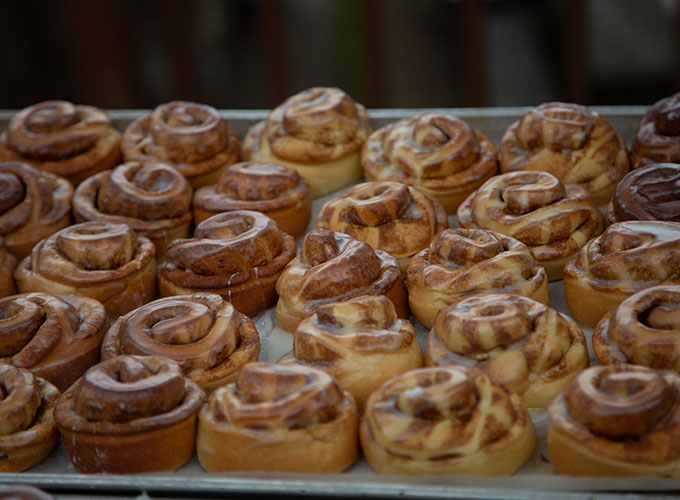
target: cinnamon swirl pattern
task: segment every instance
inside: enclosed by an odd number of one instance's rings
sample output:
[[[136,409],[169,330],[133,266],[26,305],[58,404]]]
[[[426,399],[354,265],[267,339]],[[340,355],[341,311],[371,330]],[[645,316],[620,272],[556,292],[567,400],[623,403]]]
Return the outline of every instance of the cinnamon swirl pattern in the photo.
[[[547,274],[528,247],[514,238],[488,230],[455,228],[442,231],[432,241],[429,247],[415,255],[409,265],[407,273],[408,299],[412,312],[426,327],[432,327],[437,311],[470,294],[509,293],[522,295],[548,304]]]
[[[317,227],[348,234],[361,241],[368,243],[372,248],[386,251],[398,259],[402,273],[405,275],[408,264],[412,256],[427,246],[435,235],[448,226],[447,216],[441,204],[427,194],[415,188],[396,182],[367,182],[356,185],[325,203],[316,219]]]
[[[238,137],[229,123],[211,106],[189,102],[174,101],[157,106],[149,115],[140,117],[130,124],[124,132],[121,145],[125,161],[160,162],[172,165],[186,177],[193,189],[216,183],[223,171],[230,165],[237,161],[239,148]]]
[[[5,248],[3,239],[0,236],[0,297],[4,297],[16,293],[16,287],[14,281],[13,274],[17,265],[17,259]]]
[[[157,255],[162,258],[169,243],[177,239],[188,237],[192,215],[191,210],[192,190],[184,176],[171,166],[161,163],[152,163],[128,162],[108,171],[92,176],[79,185],[75,193],[73,202],[76,221],[82,222],[95,220],[127,224],[140,236],[148,237],[156,248]]]
[[[486,374],[477,368],[448,366],[413,370],[390,380],[370,396],[360,427],[360,435],[363,452],[374,471],[380,474],[464,474],[503,475],[512,473],[521,467],[535,448],[535,433],[532,421],[517,395],[492,381]]]
[[[633,168],[637,169],[649,164],[668,162],[680,163],[680,92],[658,101],[642,118],[635,132],[632,144],[630,157]]]
[[[178,364],[166,358],[147,356],[120,356],[100,363],[89,369],[82,378],[61,396],[55,412],[55,420],[62,435],[64,445],[71,461],[78,471],[86,473],[107,473],[122,474],[177,470],[192,457],[195,445],[196,419],[205,395],[194,383],[184,377]]]
[[[221,176],[217,184],[201,188],[194,194],[194,216],[197,224],[211,216],[224,212],[238,210],[249,210],[261,212],[273,219],[281,230],[297,239],[304,234],[311,218],[312,200],[309,185],[294,169],[281,165],[244,162],[230,166]]]
[[[376,131],[367,139],[362,152],[362,164],[367,179],[374,181],[395,181],[414,186],[437,199],[448,213],[453,214],[464,199],[498,171],[496,147],[490,139],[458,118],[441,114],[429,113],[401,120]]]
[[[349,467],[356,459],[358,448],[357,430],[358,422],[356,403],[348,392],[343,392],[335,381],[323,371],[309,367],[277,365],[266,363],[253,363],[244,367],[236,382],[220,388],[214,392],[200,413],[197,441],[197,454],[202,467],[210,472],[241,470],[258,470],[321,473],[338,473]]]
[[[320,305],[346,300],[365,295],[386,295],[393,303],[399,318],[408,319],[408,308],[406,295],[397,260],[386,252],[372,249],[368,244],[357,240],[348,235],[320,229],[308,232],[303,241],[299,256],[286,267],[276,284],[276,288],[279,298],[276,308],[277,323],[280,328],[292,333],[300,321],[314,313]]]
[[[0,162],[0,234],[3,238],[7,249],[18,258],[23,258],[29,254],[36,243],[57,231],[71,224],[71,206],[73,194],[73,188],[68,181],[49,173],[38,170],[25,163],[15,162]]]
[[[680,474],[680,449],[677,445],[680,435],[680,378],[676,372],[658,372],[646,367],[631,365],[591,367],[580,374],[566,392],[556,397],[548,409],[549,422],[548,445],[551,459],[558,473],[582,476],[610,476],[653,475],[679,478]]]
[[[317,197],[339,189],[361,178],[360,150],[372,130],[366,109],[339,88],[316,87],[304,91],[289,98],[270,113],[266,120],[259,123],[249,130],[242,143],[242,156],[244,160],[285,165],[294,168],[310,184],[312,196]]]
[[[274,221],[259,212],[245,211],[233,211],[211,217],[197,226],[193,238],[174,242],[169,248],[159,271],[159,285],[162,296],[181,295],[197,292],[217,293],[230,302],[241,312],[249,316],[257,315],[276,302],[276,282],[286,265],[296,256],[296,246],[293,237],[280,231]]]
[[[216,294],[198,293],[190,295],[162,298],[149,303],[117,319],[106,334],[101,351],[102,361],[121,355],[137,355],[160,356],[174,360],[179,364],[184,374],[208,394],[218,387],[234,380],[243,365],[258,358],[260,346],[258,333],[252,321]]]
[[[0,386],[2,397],[0,404],[0,472],[20,472],[31,468],[43,461],[58,442],[59,436],[54,418],[54,412],[60,393],[54,386],[42,379],[34,377],[30,371],[0,362]]]
[[[504,174],[492,178],[465,200],[458,210],[458,221],[462,227],[470,229],[485,229],[508,235],[526,244],[532,251],[539,262],[545,267],[549,280],[561,279],[563,266],[570,259],[590,240],[601,233],[604,225],[602,214],[589,199],[587,190],[579,186],[564,184],[555,176],[546,172],[529,171]]]
[[[20,293],[43,292],[64,295],[71,294],[94,298],[103,304],[109,317],[113,319],[153,299],[156,292],[155,277],[156,271],[155,248],[147,238],[137,236],[128,225],[93,221],[74,225],[60,231],[38,243],[30,255],[21,261],[14,274]]]
[[[522,170],[533,170],[550,172],[566,184],[575,184],[585,187],[596,205],[605,205],[609,200],[617,184],[629,170],[629,158],[625,143],[607,121],[597,113],[586,107],[568,103],[551,102],[535,107],[508,128],[503,136],[499,148],[500,172],[504,173]]]
[[[120,144],[121,140],[119,132],[112,128],[111,120],[103,110],[90,106],[77,105],[64,101],[46,101],[24,109],[12,118],[7,129],[0,136],[0,159],[4,161],[19,161],[27,163],[36,168],[65,178],[75,185],[95,173],[112,168],[119,163],[121,156]]]

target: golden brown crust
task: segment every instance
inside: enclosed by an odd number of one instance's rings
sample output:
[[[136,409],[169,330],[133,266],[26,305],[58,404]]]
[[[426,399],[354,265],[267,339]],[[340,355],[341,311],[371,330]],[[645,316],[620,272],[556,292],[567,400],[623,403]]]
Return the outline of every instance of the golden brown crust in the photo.
[[[680,162],[680,93],[676,93],[655,103],[641,120],[637,128],[633,139],[630,156],[633,169],[637,169],[650,164],[665,162]]]
[[[330,376],[318,369],[309,367],[277,365],[266,363],[254,363],[246,366],[236,381],[214,392],[200,414],[197,441],[197,454],[202,467],[210,472],[241,470],[257,470],[320,473],[338,473],[349,467],[355,460],[358,452],[357,428],[358,422],[356,405],[350,393],[342,391]]]
[[[17,265],[17,259],[5,248],[4,241],[0,236],[0,297],[12,295],[16,293],[16,287],[13,276],[15,270]]]
[[[112,168],[119,163],[121,157],[120,144],[120,133],[112,128],[111,121],[103,110],[90,106],[75,105],[65,101],[46,101],[26,108],[13,117],[7,129],[0,136],[0,158],[4,161],[18,161],[25,162],[36,168],[65,178],[75,185],[95,173]]]
[[[367,179],[373,181],[395,181],[416,187],[438,200],[449,214],[453,214],[464,199],[498,171],[496,147],[489,138],[456,117],[433,113],[429,113],[404,119],[375,131],[367,140],[362,151],[362,164]]]

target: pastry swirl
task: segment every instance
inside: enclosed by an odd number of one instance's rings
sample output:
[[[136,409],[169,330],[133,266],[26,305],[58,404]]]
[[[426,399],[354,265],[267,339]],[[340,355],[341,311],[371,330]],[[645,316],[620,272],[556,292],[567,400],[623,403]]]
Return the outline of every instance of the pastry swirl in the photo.
[[[517,395],[495,383],[482,371],[473,367],[449,366],[413,370],[390,380],[370,396],[360,427],[362,450],[373,470],[380,474],[438,474],[467,473],[490,475],[510,474],[521,467],[535,448],[535,433],[532,421]]]
[[[646,165],[664,162],[680,163],[680,92],[657,101],[641,120],[635,132],[632,144],[630,157],[633,169],[641,168]]]
[[[448,213],[454,213],[463,200],[498,171],[496,146],[489,138],[456,117],[433,113],[428,113],[404,119],[375,131],[367,140],[362,150],[362,164],[367,179],[373,181],[395,181],[416,187],[438,200]]]
[[[120,133],[112,128],[111,120],[103,110],[90,106],[77,105],[64,101],[45,101],[24,109],[12,118],[6,130],[0,136],[0,158],[4,161],[19,161],[27,163],[36,168],[64,178],[75,184],[98,172],[109,169],[118,164],[121,157],[120,144]]]
[[[5,248],[4,241],[0,236],[0,297],[12,295],[16,293],[16,287],[13,276],[17,263],[16,258]]]

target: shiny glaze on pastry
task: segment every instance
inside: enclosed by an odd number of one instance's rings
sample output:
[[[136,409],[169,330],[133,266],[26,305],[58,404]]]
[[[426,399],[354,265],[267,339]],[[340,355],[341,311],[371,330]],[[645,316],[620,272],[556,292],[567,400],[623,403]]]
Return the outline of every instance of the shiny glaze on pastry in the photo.
[[[631,156],[632,168],[636,169],[649,164],[668,162],[680,163],[680,92],[662,99],[654,104],[650,110],[643,116],[635,132],[631,149]]]

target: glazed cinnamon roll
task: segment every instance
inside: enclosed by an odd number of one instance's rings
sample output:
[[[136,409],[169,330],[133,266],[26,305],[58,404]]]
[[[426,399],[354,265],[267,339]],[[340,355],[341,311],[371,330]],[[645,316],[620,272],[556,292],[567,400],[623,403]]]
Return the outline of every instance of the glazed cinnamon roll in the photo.
[[[194,452],[197,416],[205,396],[198,386],[183,376],[179,364],[166,358],[149,356],[120,356],[94,365],[69,389],[60,397],[55,413],[55,420],[62,435],[64,445],[72,463],[79,472],[122,474],[177,470],[189,460]]]
[[[30,371],[0,362],[0,386],[2,397],[0,404],[0,472],[20,472],[31,468],[43,461],[59,441],[59,435],[54,418],[55,407],[60,394],[58,389],[43,379],[35,377]]]
[[[261,213],[249,211],[233,211],[210,217],[197,226],[193,238],[177,241],[169,246],[165,259],[159,268],[159,286],[162,296],[182,295],[197,292],[217,293],[230,302],[241,312],[249,316],[256,315],[274,304],[276,300],[276,282],[285,267],[295,256],[297,250],[293,237],[280,231],[273,220]]]
[[[448,220],[442,205],[429,195],[415,188],[396,182],[383,181],[358,184],[325,203],[316,219],[317,227],[348,234],[361,241],[368,243],[372,248],[386,251],[398,259],[402,273],[405,275],[411,257],[427,246],[435,235],[448,226]]]
[[[657,101],[653,106],[642,118],[635,132],[632,144],[630,157],[633,169],[641,168],[646,165],[664,162],[680,163],[680,92]]]
[[[258,333],[252,321],[216,294],[198,293],[195,294],[157,299],[117,319],[105,335],[101,351],[102,361],[121,355],[137,355],[160,356],[174,360],[179,364],[184,374],[209,395],[214,389],[234,380],[243,365],[258,358],[260,346]]]
[[[94,299],[72,295],[57,296],[45,293],[30,293],[11,296],[0,300],[0,361],[30,370],[35,376],[43,378],[57,387],[60,391],[64,391],[90,367],[99,361],[101,343],[109,323],[103,305]]]
[[[564,280],[566,301],[573,318],[588,327],[594,327],[605,313],[615,308],[626,298],[641,290],[657,285],[669,285],[680,284],[680,223],[652,221],[628,221],[610,225],[601,236],[592,240],[580,250],[575,260],[568,262],[564,269]]]
[[[70,294],[94,298],[103,304],[109,317],[113,319],[153,299],[156,292],[155,277],[156,271],[155,248],[147,238],[137,236],[128,225],[94,221],[74,225],[60,231],[39,243],[28,257],[21,261],[15,272],[17,287],[21,293],[44,292],[63,295]]]
[[[584,106],[567,103],[551,102],[533,108],[506,130],[499,146],[500,173],[528,170],[546,171],[554,175],[567,184],[575,184],[585,187],[596,205],[604,205],[609,201],[617,184],[629,170],[629,158],[625,143],[608,122],[597,113]]]
[[[152,163],[128,162],[108,171],[92,176],[78,186],[73,199],[73,210],[77,222],[82,222],[95,220],[127,224],[140,236],[148,237],[156,248],[157,255],[162,258],[169,243],[177,239],[188,237],[192,215],[191,210],[192,190],[184,176],[171,166],[163,163]]]
[[[276,288],[279,298],[276,308],[277,325],[283,330],[292,333],[300,321],[314,313],[321,305],[345,300],[364,295],[386,295],[393,303],[398,317],[404,319],[408,318],[408,308],[404,286],[397,260],[386,252],[372,249],[368,244],[357,240],[348,235],[320,229],[308,232],[303,241],[299,256],[287,266],[276,284]]]
[[[281,165],[242,162],[231,166],[222,174],[217,184],[200,188],[194,195],[194,217],[197,224],[210,217],[219,213],[237,210],[251,210],[263,213],[275,221],[281,230],[297,239],[304,234],[311,218],[312,202],[309,185],[294,169]]]
[[[12,118],[7,129],[0,136],[0,159],[4,161],[19,161],[27,163],[36,168],[65,178],[75,185],[95,173],[112,168],[119,163],[121,156],[120,144],[121,140],[119,132],[112,128],[111,120],[103,110],[90,106],[77,105],[64,101],[46,101],[24,109]]]
[[[658,372],[645,367],[630,365],[615,366],[596,366],[581,372],[567,390],[555,398],[548,408],[549,421],[548,444],[551,459],[558,473],[582,476],[614,476],[653,475],[679,478],[680,474],[680,449],[676,444],[680,438],[680,378],[674,371]]]
[[[0,297],[11,295],[16,293],[16,288],[13,276],[17,263],[16,258],[5,248],[3,239],[0,236]]]
[[[409,321],[398,319],[392,301],[382,296],[364,296],[345,301],[322,305],[312,315],[300,322],[294,333],[293,350],[278,362],[288,364],[292,363],[318,368],[329,374],[339,383],[340,387],[353,395],[361,411],[369,395],[387,380],[406,371],[424,366],[421,348],[415,338],[413,325]]]
[[[4,239],[6,248],[19,259],[23,258],[29,254],[36,243],[57,231],[71,224],[71,208],[73,193],[73,188],[68,181],[57,176],[34,168],[25,163],[15,162],[0,162],[0,234]]]
[[[530,417],[515,393],[495,383],[482,371],[474,367],[450,366],[413,370],[390,380],[370,396],[360,427],[360,438],[363,451],[374,472],[381,474],[466,474],[500,475],[510,474],[519,469],[535,448],[535,431]]]
[[[414,315],[428,328],[433,326],[436,314],[441,309],[470,294],[509,293],[522,295],[547,304],[549,299],[546,273],[527,246],[512,237],[486,230],[457,228],[442,231],[432,241],[429,247],[414,256],[408,267],[407,280],[409,304]]]
[[[458,210],[458,221],[462,227],[470,229],[485,229],[508,235],[526,244],[532,251],[538,261],[545,267],[549,281],[561,279],[564,264],[575,255],[586,242],[600,234],[604,228],[603,216],[590,200],[586,189],[580,186],[565,184],[553,175],[546,172],[529,171],[504,174],[492,178],[465,200]]]
[[[186,177],[193,189],[216,183],[223,171],[230,165],[238,160],[239,145],[237,136],[231,125],[211,106],[189,102],[174,101],[157,106],[150,114],[141,117],[132,122],[124,132],[121,145],[125,161],[160,162],[172,165]]]
[[[312,196],[317,197],[344,187],[362,177],[360,150],[372,130],[367,110],[339,88],[316,87],[304,91],[289,98],[271,112],[267,118],[250,129],[243,141],[241,153],[244,160],[285,165],[293,168],[310,184]]]
[[[395,181],[416,187],[438,200],[449,214],[453,214],[464,199],[498,171],[496,147],[490,139],[458,118],[441,114],[429,113],[404,119],[379,129],[368,138],[362,150],[362,164],[367,179],[374,181]]]
[[[351,394],[342,391],[336,382],[323,371],[309,367],[277,365],[268,363],[251,363],[244,368],[236,381],[215,391],[200,413],[197,440],[198,459],[205,470],[212,472],[255,470],[320,473],[338,473],[349,467],[355,461],[358,450],[357,428],[358,424],[357,409]]]
[[[15,484],[9,484],[5,485],[0,485],[0,500],[54,500],[54,497],[41,489],[29,485]]]

